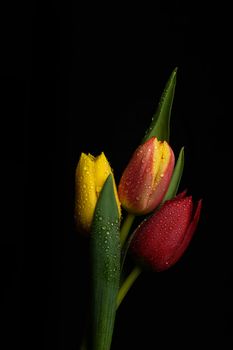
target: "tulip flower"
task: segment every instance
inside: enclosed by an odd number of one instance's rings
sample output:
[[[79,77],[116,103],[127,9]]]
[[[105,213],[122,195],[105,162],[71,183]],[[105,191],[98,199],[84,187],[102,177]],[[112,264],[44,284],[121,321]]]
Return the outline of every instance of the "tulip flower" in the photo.
[[[87,155],[84,153],[81,154],[78,164],[76,168],[75,181],[75,219],[77,227],[79,231],[85,234],[89,232],[91,227],[93,217],[98,197],[105,182],[109,175],[109,174],[113,174],[111,167],[105,156],[103,151],[99,156],[95,157],[90,154]],[[121,212],[120,208],[120,204],[117,193],[116,185],[114,180],[114,188],[116,200],[118,207],[119,217]]]
[[[124,171],[120,180],[118,191],[119,198],[122,205],[128,212],[137,215],[143,215],[148,213],[155,209],[161,202],[168,188],[174,167],[175,159],[172,149],[166,141],[160,141],[154,136],[148,140],[137,148],[132,157],[128,165]]]
[[[149,267],[158,272],[168,269],[180,259],[188,246],[192,238],[199,220],[202,202],[200,199],[198,202],[195,209],[194,208],[193,201],[191,196],[186,196],[186,192],[183,192],[172,199],[167,201],[159,210],[143,221],[135,231],[130,246],[130,250],[133,256],[141,263]]]

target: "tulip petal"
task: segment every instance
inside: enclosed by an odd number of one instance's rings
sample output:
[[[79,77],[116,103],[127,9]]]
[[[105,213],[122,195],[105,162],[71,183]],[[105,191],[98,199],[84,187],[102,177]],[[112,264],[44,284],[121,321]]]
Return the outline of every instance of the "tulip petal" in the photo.
[[[187,192],[187,189],[185,189],[185,190],[176,195],[175,198],[178,199],[179,198],[180,199],[185,197]]]
[[[193,206],[191,197],[187,197],[183,198],[175,198],[165,203],[160,210],[145,220],[136,230],[130,246],[131,253],[142,262],[156,271],[161,271],[170,267],[169,260],[180,245],[186,231],[188,229],[192,214],[192,210]]]
[[[107,178],[111,172],[111,168],[106,158],[104,153],[102,152],[100,155],[95,158],[94,169],[95,167],[95,183],[97,195],[98,196]]]
[[[160,140],[164,140],[169,141],[170,133],[170,118],[173,101],[174,97],[176,81],[177,68],[175,68],[172,73],[166,85],[160,100],[155,114],[152,119],[149,129],[147,130],[142,142],[143,143],[153,136],[156,136]]]
[[[173,151],[166,141],[158,141],[156,137],[152,137],[143,144],[138,147],[134,153],[128,165],[122,175],[119,185],[119,197],[123,207],[129,212],[137,215],[141,215],[149,213],[157,207],[161,201],[168,187],[172,174],[175,160]]]
[[[90,226],[92,219],[97,199],[95,188],[95,180],[94,176],[95,172],[94,165],[94,157],[82,153],[76,170],[75,183],[76,190],[75,199],[75,219],[77,226],[78,230],[82,232],[87,232],[90,230]]]
[[[107,177],[111,174],[113,175],[113,170],[112,169],[103,151],[95,160],[95,179],[97,196],[98,198],[101,188],[102,190],[103,185],[105,182]],[[118,196],[117,189],[115,181],[114,176],[113,177],[113,184],[115,196],[118,208],[119,214],[120,217],[121,215],[121,205]]]
[[[137,208],[139,208],[143,211],[146,206],[147,198],[146,194],[150,190],[153,183],[153,168],[154,148],[155,138],[152,138],[142,145],[141,144],[133,154],[131,159],[127,167],[122,175],[119,186],[119,197],[122,204],[129,212],[137,212]]]
[[[172,150],[166,141],[164,141],[161,145],[162,151],[162,155],[161,159],[159,163],[159,168],[155,177],[153,186],[153,190],[150,195],[147,204],[147,213],[150,212],[158,206],[162,200],[165,194],[170,182],[172,175],[174,167],[175,159],[174,154]]]
[[[113,173],[110,165],[103,152],[99,156],[95,157],[90,154],[87,155],[84,153],[81,154],[76,170],[75,183],[75,219],[77,228],[80,233],[87,234],[89,233],[94,212],[97,200],[99,196],[101,190],[108,176]],[[113,176],[113,181],[114,191],[118,207],[119,216],[121,216],[121,209],[120,202],[118,197],[116,185],[115,181]]]
[[[173,256],[169,259],[168,264],[170,266],[174,265],[180,258],[183,254],[184,252],[187,248],[192,238],[197,226],[200,216],[202,204],[202,200],[199,200],[197,204],[196,210],[194,214],[194,216],[187,230],[183,240],[178,247],[175,252]]]

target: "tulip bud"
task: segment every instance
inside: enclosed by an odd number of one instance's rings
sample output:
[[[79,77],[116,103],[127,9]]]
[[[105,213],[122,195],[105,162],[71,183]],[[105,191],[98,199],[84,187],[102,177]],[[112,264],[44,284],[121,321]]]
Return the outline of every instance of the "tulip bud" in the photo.
[[[156,137],[152,137],[137,148],[132,157],[128,165],[124,171],[120,180],[118,190],[119,198],[123,207],[129,212],[136,215],[143,215],[148,213],[155,209],[161,202],[168,188],[174,167],[175,160],[173,151],[166,141],[158,141]]]
[[[90,154],[87,155],[84,153],[81,154],[76,170],[75,181],[75,219],[77,228],[80,232],[84,233],[88,233],[90,230],[93,217],[98,197],[105,182],[110,173],[113,175],[112,170],[103,152],[99,156],[95,157]],[[114,180],[114,190],[119,212],[119,217],[121,212],[120,208],[120,204],[117,193],[116,185]]]
[[[151,216],[143,221],[135,231],[130,246],[130,250],[133,256],[140,262],[158,272],[168,269],[178,261],[188,246],[196,228],[200,216],[202,201],[199,200],[194,211],[193,208],[192,196],[185,196],[185,191],[171,200],[167,201],[160,209]]]

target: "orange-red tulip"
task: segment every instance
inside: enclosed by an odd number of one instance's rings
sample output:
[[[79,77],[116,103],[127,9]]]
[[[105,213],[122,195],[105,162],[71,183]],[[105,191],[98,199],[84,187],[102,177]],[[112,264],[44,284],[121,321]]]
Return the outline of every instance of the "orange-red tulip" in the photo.
[[[147,214],[156,208],[162,200],[168,188],[172,174],[175,160],[173,151],[166,141],[158,141],[156,137],[152,137],[147,141],[136,149],[128,165],[124,171],[120,180],[118,191],[119,198],[122,205],[128,212],[137,215]]]

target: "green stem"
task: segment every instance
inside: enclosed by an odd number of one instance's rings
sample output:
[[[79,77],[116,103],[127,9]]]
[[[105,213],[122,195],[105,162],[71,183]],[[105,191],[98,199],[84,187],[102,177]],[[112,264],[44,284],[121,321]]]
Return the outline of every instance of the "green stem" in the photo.
[[[128,214],[125,219],[122,226],[121,230],[120,235],[121,246],[123,246],[126,240],[132,225],[135,217],[136,216],[132,214]]]
[[[136,266],[131,272],[123,283],[118,293],[117,300],[117,308],[119,307],[125,296],[137,278],[140,274],[142,270],[141,269],[139,266]]]

